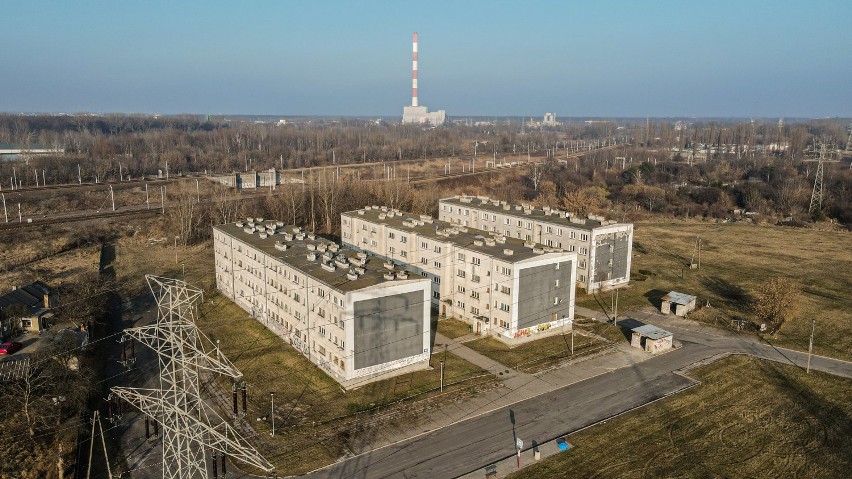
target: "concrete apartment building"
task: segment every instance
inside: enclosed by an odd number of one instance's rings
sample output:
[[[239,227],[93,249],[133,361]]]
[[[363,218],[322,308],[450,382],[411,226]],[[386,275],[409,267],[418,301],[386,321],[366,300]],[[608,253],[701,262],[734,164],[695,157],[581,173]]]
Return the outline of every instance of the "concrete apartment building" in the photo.
[[[439,201],[439,219],[454,224],[500,234],[578,253],[577,282],[588,292],[615,287],[629,283],[632,255],[633,225],[611,221],[592,215],[587,218],[549,208],[539,209],[524,205],[512,205],[485,197],[457,196]]]
[[[217,289],[258,320],[287,340],[298,350],[346,388],[355,387],[403,368],[407,371],[427,367],[430,359],[430,308],[431,282],[421,276],[410,273],[401,268],[386,268],[382,261],[348,250],[296,227],[257,218],[246,221],[216,226],[213,230]]]
[[[568,325],[573,321],[577,254],[506,237],[500,234],[489,234],[436,220],[428,216],[419,216],[382,207],[373,206],[341,214],[342,241],[345,245],[374,254],[393,264],[404,265],[430,281],[432,303],[442,316],[452,316],[470,323],[475,332],[485,333],[508,339],[531,335],[551,328]]]

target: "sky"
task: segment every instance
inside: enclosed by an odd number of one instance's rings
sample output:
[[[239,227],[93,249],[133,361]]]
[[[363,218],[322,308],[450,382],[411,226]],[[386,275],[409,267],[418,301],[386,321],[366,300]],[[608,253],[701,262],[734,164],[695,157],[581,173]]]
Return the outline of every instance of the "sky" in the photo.
[[[411,33],[419,32],[419,103],[452,116],[539,116],[551,110],[561,117],[852,117],[852,0],[578,1],[330,1],[213,1],[89,1],[4,0],[0,13],[0,112],[106,112],[282,115],[401,116],[403,106],[410,104]]]

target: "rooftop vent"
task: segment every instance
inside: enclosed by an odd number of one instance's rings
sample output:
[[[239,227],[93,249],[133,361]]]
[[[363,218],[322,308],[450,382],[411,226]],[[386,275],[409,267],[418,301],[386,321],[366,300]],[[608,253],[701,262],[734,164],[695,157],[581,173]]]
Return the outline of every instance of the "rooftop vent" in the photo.
[[[383,275],[384,279],[389,280],[394,280],[395,278],[395,276],[393,272],[388,272]]]
[[[403,280],[408,278],[408,273],[404,271],[400,271],[396,273],[396,278],[399,279]]]
[[[255,217],[255,221],[258,223],[262,223],[264,220],[265,219],[261,217],[257,217],[256,219]]]
[[[259,236],[262,239],[266,239],[268,236],[269,235],[265,232],[261,232],[260,231]]]
[[[306,245],[306,248],[310,251],[316,251],[316,245],[311,243],[310,243]]]
[[[359,258],[364,259],[368,258],[367,257],[367,253],[365,252],[359,252],[355,255]]]
[[[384,262],[383,266],[387,269],[392,270],[395,268],[394,264],[390,262]]]
[[[238,228],[242,228],[244,225],[244,223],[240,221],[236,222],[235,224]]]
[[[317,257],[316,253],[312,252],[311,252],[307,254],[306,257],[308,261],[314,261],[318,258]]]
[[[509,256],[513,255],[513,250],[509,249],[510,248],[505,248],[503,251],[504,255]]]
[[[365,212],[365,210],[363,209],[361,209],[357,211],[358,214],[363,216]],[[369,208],[368,206],[367,208]]]
[[[485,244],[488,246],[495,246],[496,243],[494,239],[492,238],[487,238],[489,239],[485,239]]]
[[[533,253],[538,254],[543,254],[544,252],[545,251],[541,248],[536,248],[538,247],[532,249]]]
[[[330,272],[334,272],[336,270],[336,266],[334,264],[330,263],[323,262],[321,265],[321,267],[325,270]]]
[[[535,243],[531,241],[526,241],[525,243],[524,241],[524,246],[528,248],[532,248],[535,247]]]
[[[315,240],[316,238],[316,236],[314,232],[311,232],[307,234],[307,238],[310,240]]]
[[[336,253],[337,252],[339,251],[339,247],[337,244],[333,243],[329,244],[328,245],[328,250]]]
[[[358,277],[357,273],[353,270],[349,270],[349,271],[347,274],[347,279],[351,281],[354,281],[358,279]]]
[[[365,269],[362,267],[356,267],[354,269],[357,274],[362,275],[365,273]]]
[[[278,221],[275,223],[276,227],[280,227],[279,228],[284,226],[284,222],[280,221]]]
[[[484,241],[482,240],[474,240],[474,245],[480,247],[484,245]]]
[[[504,210],[510,210],[512,206],[505,204],[502,206]]]
[[[288,247],[286,244],[279,241],[276,241],[275,245],[275,249],[279,250],[280,251],[286,251]]]
[[[386,219],[387,215],[385,213],[381,213],[378,215],[378,219],[381,220],[382,220]]]
[[[305,239],[305,234],[303,233],[299,233],[295,235],[295,238],[300,241]]]

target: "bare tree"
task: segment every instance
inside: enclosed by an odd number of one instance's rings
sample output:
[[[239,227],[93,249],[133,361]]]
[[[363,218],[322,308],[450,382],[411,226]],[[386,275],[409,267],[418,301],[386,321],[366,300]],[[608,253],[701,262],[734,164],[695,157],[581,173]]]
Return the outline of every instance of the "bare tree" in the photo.
[[[783,277],[777,277],[769,280],[760,285],[753,294],[752,308],[756,318],[760,321],[769,325],[771,334],[775,335],[786,321],[795,316],[798,309],[801,297],[801,286],[794,281]]]

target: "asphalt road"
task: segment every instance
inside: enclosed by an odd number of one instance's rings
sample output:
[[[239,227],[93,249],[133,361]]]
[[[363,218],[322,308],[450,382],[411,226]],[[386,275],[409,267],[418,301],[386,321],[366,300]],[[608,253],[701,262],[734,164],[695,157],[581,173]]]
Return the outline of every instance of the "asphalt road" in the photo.
[[[447,478],[458,477],[515,454],[515,438],[519,436],[524,442],[525,450],[533,447],[533,443],[544,443],[568,432],[582,428],[694,385],[693,380],[671,372],[719,353],[716,349],[696,344],[688,344],[679,349],[627,368],[619,369],[495,411],[356,457],[304,476],[308,478]]]
[[[674,372],[701,361],[727,353],[744,354],[805,368],[808,354],[774,347],[749,336],[738,335],[684,321],[650,315],[641,319],[671,330],[682,344],[681,348],[637,364],[609,372],[518,403],[510,407],[490,412],[420,436],[355,457],[304,476],[311,479],[330,478],[453,478],[479,470],[483,471],[486,466],[515,455],[515,437],[524,439],[524,450],[585,427],[695,385],[693,380]],[[811,360],[811,368],[845,377],[852,377],[852,363],[815,356]],[[623,326],[629,326],[632,320],[621,321]]]

